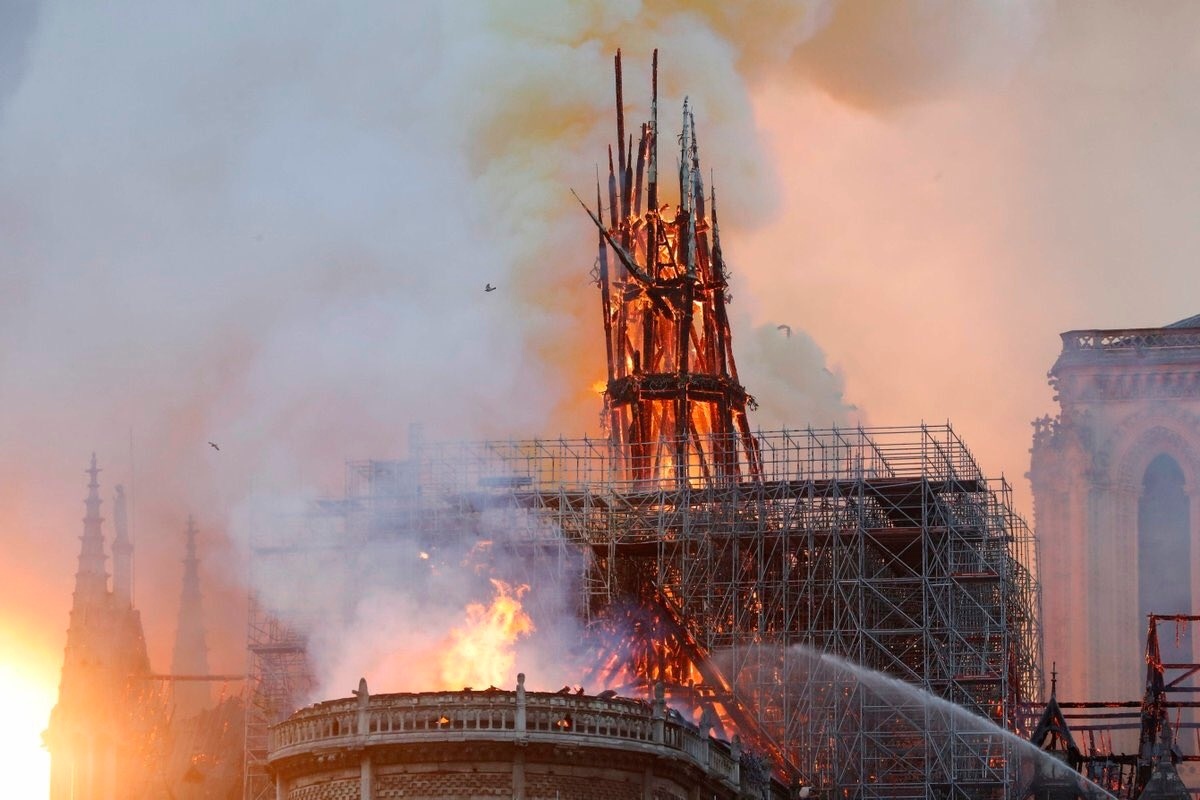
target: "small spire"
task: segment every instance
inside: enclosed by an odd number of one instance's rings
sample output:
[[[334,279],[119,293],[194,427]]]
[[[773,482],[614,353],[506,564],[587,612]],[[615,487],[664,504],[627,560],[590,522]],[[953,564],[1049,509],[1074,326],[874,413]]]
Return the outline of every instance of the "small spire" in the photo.
[[[612,148],[609,144],[608,151],[609,172],[608,179],[608,190],[610,209],[610,227],[615,230],[617,226],[617,219],[618,201],[616,177],[614,168]],[[598,200],[597,216],[602,218],[602,210],[599,205]]]
[[[704,190],[698,152],[698,142],[696,134],[694,113],[689,115],[690,129],[691,155],[692,191],[694,199],[696,219],[702,220],[706,219],[706,214]]]
[[[717,212],[717,204],[715,186],[715,182],[710,181],[710,199],[712,218],[712,231],[713,241],[712,258],[715,277],[719,284],[724,284],[727,280],[721,248],[719,233],[719,224]]]
[[[680,206],[685,213],[690,213],[691,209],[690,196],[691,183],[690,178],[690,169],[691,165],[688,156],[689,146],[689,127],[688,123],[689,107],[689,98],[685,96],[683,103],[682,120],[682,127],[679,139],[680,148],[679,163],[679,182]]]
[[[127,608],[132,607],[132,557],[133,547],[128,535],[126,500],[123,485],[116,485],[113,508],[115,533],[112,547],[113,561],[112,587],[114,598],[120,607]]]
[[[95,496],[98,499],[97,491],[99,486],[98,481],[98,474],[101,470],[97,467],[97,457],[94,450],[91,455],[90,466],[85,472],[90,475],[90,481],[88,485],[91,490],[89,497]]]
[[[86,515],[83,519],[83,533],[81,543],[75,589],[77,603],[81,600],[91,602],[97,601],[107,594],[107,586],[106,558],[102,528],[103,519],[100,515],[101,502],[99,491],[97,458],[93,451],[89,467],[85,472],[89,477],[88,494],[85,500]]]
[[[621,52],[619,47],[614,57],[615,98],[617,123],[617,139],[619,151],[617,163],[621,169],[622,179],[626,160],[623,99],[623,89]],[[624,187],[622,183],[622,195]]]
[[[196,540],[198,531],[194,517],[188,514],[185,532],[185,554],[181,596],[172,663],[172,672],[181,675],[204,675],[208,673],[206,634],[203,618]],[[206,708],[211,704],[211,694],[208,684],[201,682],[190,682],[183,684],[176,682],[174,686],[174,696],[177,712],[186,717]]]
[[[187,526],[185,532],[185,536],[186,542],[185,546],[186,558],[185,564],[197,563],[196,546],[196,537],[198,533],[193,515],[189,514],[187,518]]]
[[[653,51],[652,66],[652,92],[648,164],[647,207],[647,211],[657,214],[659,210],[658,204],[657,181],[657,147],[658,143],[657,112],[658,88],[658,52],[657,48]]]
[[[1056,666],[1056,662],[1052,662],[1052,679],[1051,696],[1053,699],[1056,695],[1057,675]]]

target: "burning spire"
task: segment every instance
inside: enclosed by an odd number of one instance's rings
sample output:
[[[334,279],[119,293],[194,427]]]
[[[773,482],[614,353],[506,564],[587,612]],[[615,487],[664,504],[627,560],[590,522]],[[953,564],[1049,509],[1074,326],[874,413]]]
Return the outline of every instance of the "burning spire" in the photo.
[[[706,204],[692,109],[685,99],[680,137],[679,202],[675,208],[660,203],[658,179],[658,87],[657,50],[654,54],[650,121],[642,125],[636,149],[631,136],[626,144],[620,51],[615,57],[617,160],[614,165],[610,148],[608,186],[609,224],[604,226],[598,181],[596,213],[588,212],[599,230],[599,277],[608,366],[605,400],[610,439],[627,478],[649,486],[733,481],[760,473],[759,454],[747,420],[747,406],[754,402],[738,381],[727,314],[727,274],[716,235],[715,200]],[[609,251],[615,254],[615,269],[610,269]]]

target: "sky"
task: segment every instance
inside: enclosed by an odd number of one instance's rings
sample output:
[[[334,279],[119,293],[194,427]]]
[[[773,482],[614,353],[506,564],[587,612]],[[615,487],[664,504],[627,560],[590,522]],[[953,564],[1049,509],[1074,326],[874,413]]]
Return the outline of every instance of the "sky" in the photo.
[[[197,517],[213,671],[243,670],[245,554],[254,497],[339,494],[346,459],[403,457],[411,422],[432,439],[595,435],[601,409],[592,386],[604,371],[599,300],[590,278],[596,237],[569,190],[588,196],[614,136],[611,55],[624,50],[626,115],[632,125],[648,116],[650,50],[660,48],[663,130],[670,131],[685,93],[695,109],[701,158],[719,192],[723,247],[732,272],[734,347],[744,383],[760,404],[755,426],[953,424],[989,475],[1006,475],[1027,517],[1030,421],[1055,410],[1045,378],[1067,329],[1156,326],[1198,313],[1192,262],[1200,244],[1200,49],[1197,4],[994,3],[975,0],[757,2],[355,3],[352,9],[315,2],[9,2],[0,3],[0,692],[27,708],[14,749],[32,764],[56,687],[76,562],[88,457],[97,452],[107,513],[115,483],[131,491],[137,565],[136,590],[154,665],[169,664],[187,514]]]

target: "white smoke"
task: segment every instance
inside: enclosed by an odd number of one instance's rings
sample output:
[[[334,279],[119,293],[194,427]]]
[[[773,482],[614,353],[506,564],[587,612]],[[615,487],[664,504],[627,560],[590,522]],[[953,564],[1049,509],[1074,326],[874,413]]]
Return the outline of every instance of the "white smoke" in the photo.
[[[1044,14],[1035,3],[995,3],[978,0],[946,3],[939,0],[903,0],[881,4],[860,0],[849,0],[829,7],[821,29],[793,53],[791,64],[799,73],[843,102],[876,112],[890,112],[915,103],[923,103],[1005,82],[1026,59],[1044,26]]]
[[[588,278],[595,236],[567,190],[586,192],[613,136],[611,55],[624,48],[626,106],[631,125],[648,116],[650,52],[660,48],[663,130],[687,93],[696,109],[701,157],[720,190],[722,225],[732,232],[770,219],[781,180],[764,154],[751,101],[755,81],[780,70],[816,73],[824,37],[847,34],[840,3],[765,2],[743,6],[712,2],[447,5],[434,2],[357,4],[351,10],[308,1],[188,4],[47,2],[36,10],[37,26],[0,63],[25,63],[0,90],[0,238],[7,244],[0,279],[0,379],[6,410],[0,421],[0,481],[20,488],[5,523],[38,544],[49,626],[65,620],[82,465],[91,449],[99,450],[109,485],[119,479],[136,486],[139,591],[155,661],[163,663],[178,593],[177,563],[184,517],[192,511],[200,522],[206,604],[214,621],[214,669],[240,665],[241,566],[230,562],[254,532],[237,524],[251,495],[279,491],[302,498],[338,491],[344,459],[401,454],[410,421],[424,421],[432,439],[594,433],[598,400],[589,387],[604,371],[597,295]],[[796,323],[791,344],[734,331],[746,385],[764,406],[760,424],[846,414],[839,377],[827,374],[820,350]],[[387,585],[358,597],[363,626],[396,599]],[[957,74],[968,49],[941,52],[938,75]]]
[[[739,377],[756,399],[757,407],[752,414],[754,424],[764,430],[810,426],[816,428],[843,426],[861,421],[858,409],[844,400],[844,376],[826,366],[825,354],[809,334],[784,323],[768,323],[755,327],[744,326],[737,340],[739,345]]]

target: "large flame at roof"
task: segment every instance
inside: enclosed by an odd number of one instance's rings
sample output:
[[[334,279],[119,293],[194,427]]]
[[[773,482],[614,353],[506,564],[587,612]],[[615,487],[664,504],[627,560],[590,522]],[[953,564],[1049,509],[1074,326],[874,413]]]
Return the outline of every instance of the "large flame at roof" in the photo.
[[[498,579],[491,579],[496,594],[489,604],[473,603],[466,608],[466,618],[462,625],[451,630],[444,649],[438,654],[443,688],[500,686],[510,683],[515,672],[516,642],[534,631],[533,621],[522,607],[521,598],[530,590],[528,585],[512,586]]]

